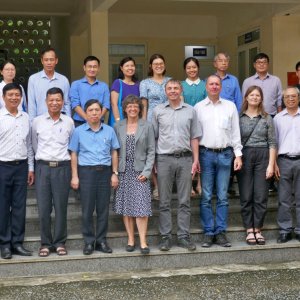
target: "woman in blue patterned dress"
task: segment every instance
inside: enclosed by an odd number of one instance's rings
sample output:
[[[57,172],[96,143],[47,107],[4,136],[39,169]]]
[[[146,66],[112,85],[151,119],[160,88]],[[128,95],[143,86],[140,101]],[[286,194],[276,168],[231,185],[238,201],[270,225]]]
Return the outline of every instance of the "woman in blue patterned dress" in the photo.
[[[131,252],[135,250],[134,229],[136,223],[138,229],[140,241],[140,249],[142,254],[148,254],[150,250],[147,244],[146,238],[148,217],[152,215],[151,204],[151,192],[149,179],[154,162],[155,154],[155,144],[154,131],[151,123],[141,119],[143,108],[141,101],[136,95],[129,95],[124,99],[123,106],[123,113],[125,118],[115,124],[115,130],[120,144],[119,157],[119,185],[115,193],[113,207],[113,211],[119,214],[123,215],[123,219],[128,236],[128,242],[126,247],[126,251]]]

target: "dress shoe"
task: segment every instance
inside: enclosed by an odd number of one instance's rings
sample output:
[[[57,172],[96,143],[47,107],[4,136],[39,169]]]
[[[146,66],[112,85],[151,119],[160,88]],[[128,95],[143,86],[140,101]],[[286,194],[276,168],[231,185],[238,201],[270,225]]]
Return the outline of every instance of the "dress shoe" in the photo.
[[[4,248],[2,248],[1,251],[1,258],[6,259],[11,259],[12,257],[12,253],[10,249],[11,248],[6,247]]]
[[[147,247],[141,248],[143,247],[140,248],[141,254],[146,255],[150,253],[150,251],[149,247]]]
[[[203,242],[202,240],[202,244],[201,246],[205,248],[208,248],[212,246],[213,242],[213,241],[214,236],[212,235],[204,235]]]
[[[32,251],[30,251],[26,249],[21,245],[19,246],[17,246],[13,248],[12,253],[17,255],[24,256],[32,256]]]
[[[277,241],[277,243],[285,243],[291,240],[292,238],[292,234],[290,233],[281,233],[278,238]]]
[[[217,244],[223,247],[231,247],[231,243],[228,240],[225,233],[223,232],[221,232],[216,235],[215,236],[216,244]]]
[[[125,249],[127,252],[133,252],[135,249],[135,245],[130,245],[128,244]]]
[[[189,237],[185,237],[185,238],[178,239],[178,246],[184,248],[189,249],[187,250],[192,251],[196,250],[196,245],[191,241]]]
[[[171,239],[167,236],[163,236],[161,239],[159,247],[160,251],[168,251],[170,250],[172,245],[171,244]]]
[[[111,248],[109,246],[105,240],[104,242],[98,243],[97,244],[96,243],[95,250],[106,253],[111,253],[113,252]]]
[[[83,254],[86,255],[91,255],[93,253],[94,249],[94,245],[92,244],[85,244],[84,248],[83,249]]]

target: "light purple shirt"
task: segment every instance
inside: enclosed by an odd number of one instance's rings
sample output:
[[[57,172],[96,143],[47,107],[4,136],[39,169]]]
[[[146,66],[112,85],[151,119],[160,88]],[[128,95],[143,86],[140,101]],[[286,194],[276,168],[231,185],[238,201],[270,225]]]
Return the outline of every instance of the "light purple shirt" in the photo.
[[[271,115],[277,115],[277,108],[282,106],[282,87],[280,79],[276,76],[272,75],[268,73],[264,79],[260,80],[258,73],[244,80],[242,90],[243,97],[249,87],[255,85],[261,87],[263,94],[264,98],[263,102],[265,111]]]
[[[275,131],[277,139],[278,149],[278,154],[286,154],[291,156],[296,155],[300,155],[300,129],[299,131],[300,125],[300,110],[298,107],[298,112],[294,115],[290,115],[286,109],[279,113],[274,117],[274,121]]]

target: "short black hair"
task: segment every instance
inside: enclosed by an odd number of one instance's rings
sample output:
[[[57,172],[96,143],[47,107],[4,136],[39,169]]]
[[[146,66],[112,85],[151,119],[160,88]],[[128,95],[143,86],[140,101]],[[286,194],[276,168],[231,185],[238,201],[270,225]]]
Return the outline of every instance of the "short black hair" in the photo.
[[[257,54],[256,54],[253,60],[254,64],[258,59],[266,59],[269,64],[269,56],[267,54],[263,53],[259,53]]]
[[[8,91],[15,89],[19,90],[19,91],[22,97],[23,92],[22,94],[22,89],[20,85],[18,83],[14,82],[6,84],[3,88],[3,96],[5,96]]]
[[[53,87],[53,88],[48,89],[46,94],[46,98],[48,95],[60,94],[62,98],[63,99],[64,99],[64,95],[62,90],[61,89],[57,87]]]
[[[84,111],[86,112],[89,106],[93,105],[94,104],[98,104],[102,111],[102,105],[98,100],[94,99],[91,99],[87,101],[84,106]]]
[[[300,66],[300,61],[297,62],[295,68],[297,72],[298,70],[298,69]]]
[[[87,62],[92,61],[97,61],[99,66],[100,64],[100,60],[95,56],[89,55],[91,56],[87,56],[84,60],[84,64],[85,66]]]
[[[41,58],[43,58],[44,54],[48,52],[53,51],[55,54],[55,58],[56,56],[56,52],[54,48],[49,46],[50,47],[44,48],[41,52]]]

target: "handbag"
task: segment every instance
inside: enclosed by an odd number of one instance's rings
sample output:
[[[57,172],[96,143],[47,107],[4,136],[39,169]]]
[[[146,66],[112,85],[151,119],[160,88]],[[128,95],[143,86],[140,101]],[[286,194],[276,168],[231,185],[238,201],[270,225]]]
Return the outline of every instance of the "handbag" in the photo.
[[[250,138],[255,129],[261,118],[261,116],[259,116],[258,120],[257,120],[255,125],[252,129],[250,133],[243,144],[242,145],[244,148],[246,144]]]
[[[118,107],[120,118],[121,121],[124,117],[123,118],[122,103],[122,90],[123,88],[122,81],[123,80],[119,79],[120,87],[119,92],[118,103]],[[112,127],[114,126],[115,122],[115,120],[112,109],[111,110],[109,113],[108,124],[108,125]]]

